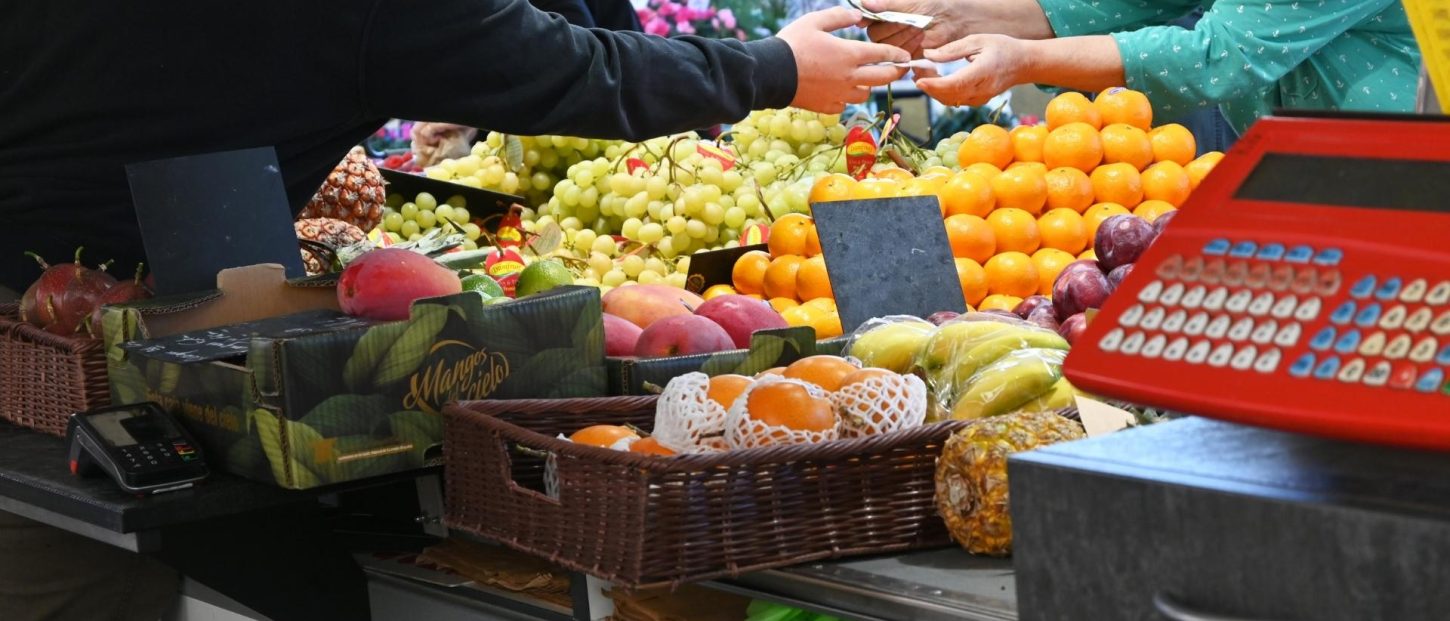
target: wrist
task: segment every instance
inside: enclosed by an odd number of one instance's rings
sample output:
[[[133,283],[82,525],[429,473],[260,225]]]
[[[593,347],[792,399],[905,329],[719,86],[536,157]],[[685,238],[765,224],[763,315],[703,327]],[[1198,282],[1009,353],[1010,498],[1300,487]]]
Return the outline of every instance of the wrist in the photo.
[[[1015,84],[1029,84],[1044,83],[1043,75],[1045,67],[1049,64],[1050,40],[1019,39],[1020,52],[1017,56],[1019,60],[1013,77]]]

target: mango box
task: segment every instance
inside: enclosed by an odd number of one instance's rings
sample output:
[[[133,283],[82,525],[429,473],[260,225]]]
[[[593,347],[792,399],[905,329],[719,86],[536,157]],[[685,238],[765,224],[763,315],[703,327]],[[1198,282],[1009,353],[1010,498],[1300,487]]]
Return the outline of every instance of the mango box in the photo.
[[[713,353],[657,358],[613,357],[606,359],[610,394],[614,396],[653,394],[652,386],[663,387],[673,378],[692,372],[701,372],[711,376],[732,373],[750,376],[773,367],[785,366],[801,358],[821,353],[836,353],[820,350],[814,338],[814,330],[808,327],[757,331],[752,337],[750,348]]]
[[[258,265],[220,272],[217,291],[204,295],[164,298],[106,309],[103,319],[113,400],[119,404],[153,400],[168,408],[198,438],[212,467],[287,488],[302,489],[423,467],[441,460],[442,424],[439,412],[448,401],[490,398],[550,398],[602,396],[606,387],[599,294],[596,288],[566,287],[504,304],[484,305],[482,297],[473,293],[416,301],[408,321],[376,322],[341,315],[331,283],[323,280],[286,281],[279,265]]]

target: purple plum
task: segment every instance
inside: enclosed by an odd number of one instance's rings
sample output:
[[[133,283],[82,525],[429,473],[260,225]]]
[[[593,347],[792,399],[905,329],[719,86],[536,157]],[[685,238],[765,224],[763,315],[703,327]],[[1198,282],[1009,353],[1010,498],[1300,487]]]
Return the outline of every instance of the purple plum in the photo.
[[[1179,211],[1170,211],[1160,215],[1152,222],[1155,233],[1155,240],[1157,235],[1161,235],[1166,226],[1172,221],[1178,212]]]
[[[1062,320],[1091,308],[1100,308],[1112,292],[1112,287],[1107,278],[1101,271],[1092,269],[1080,269],[1069,271],[1065,270],[1054,283],[1052,299],[1058,318]]]
[[[1042,295],[1033,295],[1026,298],[1015,307],[1013,311],[1016,315],[1023,319],[1028,319],[1031,313],[1037,309],[1043,307],[1051,307],[1051,299]]]
[[[1117,267],[1108,274],[1108,280],[1114,292],[1121,284],[1132,272],[1135,264],[1128,264]]]
[[[930,315],[925,319],[929,322],[935,325],[939,326],[949,321],[951,321],[959,317],[961,314],[953,311],[940,311]]]
[[[1153,226],[1142,218],[1129,214],[1123,214],[1110,217],[1103,221],[1096,233],[1094,248],[1098,262],[1103,270],[1110,271],[1119,266],[1135,262],[1154,240],[1155,234]]]
[[[1019,322],[1023,319],[1011,311],[996,309],[979,310],[978,313],[981,314],[995,316],[1011,319]]]
[[[1033,309],[1026,318],[1027,322],[1042,328],[1054,331],[1055,332],[1059,330],[1060,326],[1056,318],[1056,312],[1050,303]]]
[[[1087,326],[1086,315],[1079,313],[1069,317],[1061,323],[1057,333],[1071,344],[1075,344],[1076,339],[1084,332]]]

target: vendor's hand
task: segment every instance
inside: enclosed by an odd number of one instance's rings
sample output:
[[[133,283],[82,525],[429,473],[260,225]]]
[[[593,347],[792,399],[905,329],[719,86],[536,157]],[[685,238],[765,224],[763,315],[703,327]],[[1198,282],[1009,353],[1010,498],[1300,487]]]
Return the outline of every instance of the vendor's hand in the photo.
[[[1028,82],[1030,56],[1026,50],[1027,42],[1003,35],[972,35],[937,49],[928,49],[925,53],[926,58],[938,62],[948,62],[965,59],[971,62],[968,66],[948,76],[920,78],[916,81],[917,87],[933,98],[947,105],[981,106],[992,98],[1018,84]]]
[[[870,87],[887,84],[905,75],[905,69],[887,66],[866,66],[872,63],[887,62],[904,62],[910,60],[909,54],[900,48],[888,45],[847,40],[831,35],[833,31],[854,25],[861,20],[860,12],[843,8],[835,8],[804,15],[781,30],[777,36],[789,44],[796,60],[798,83],[792,106],[829,114],[840,113],[848,103],[863,103],[870,98]]]
[[[445,159],[461,157],[467,154],[470,146],[477,135],[477,129],[468,126],[445,123],[418,122],[413,125],[411,134],[412,140],[411,149],[414,154],[414,162],[421,167],[431,166]]]
[[[953,11],[954,0],[862,0],[866,9],[877,12],[898,12],[929,16],[933,18],[932,22],[925,30],[906,25],[886,22],[867,21],[862,25],[867,28],[869,37],[874,41],[899,47],[911,53],[913,58],[920,58],[924,49],[939,47],[969,34],[960,9]]]

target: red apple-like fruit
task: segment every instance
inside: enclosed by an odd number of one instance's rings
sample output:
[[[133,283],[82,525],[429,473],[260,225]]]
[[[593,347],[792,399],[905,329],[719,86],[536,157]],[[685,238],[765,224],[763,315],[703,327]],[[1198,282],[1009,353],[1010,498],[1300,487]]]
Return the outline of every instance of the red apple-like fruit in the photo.
[[[1082,313],[1078,313],[1069,317],[1061,323],[1058,331],[1060,335],[1071,344],[1075,344],[1076,340],[1080,337],[1087,327],[1086,315]]]
[[[652,358],[717,352],[732,349],[734,345],[730,335],[719,325],[707,318],[694,315],[678,315],[660,319],[644,329],[640,336],[634,354],[642,358]]]
[[[768,303],[742,295],[727,294],[718,296],[706,301],[695,310],[696,315],[710,319],[721,326],[730,336],[736,348],[749,348],[751,336],[755,331],[790,327],[783,318]]]
[[[604,312],[615,315],[633,323],[641,328],[647,328],[656,321],[666,317],[692,314],[704,301],[700,296],[682,289],[665,285],[634,285],[614,288],[602,298]]]
[[[461,282],[455,273],[439,265],[426,256],[406,249],[394,248],[383,248],[368,252],[349,264],[340,276],[337,291],[340,307],[347,314],[367,318],[391,321],[408,319],[411,302],[420,299],[461,293]]]
[[[617,316],[607,313],[603,313],[603,324],[606,355],[612,357],[633,356],[642,330],[639,326]]]

